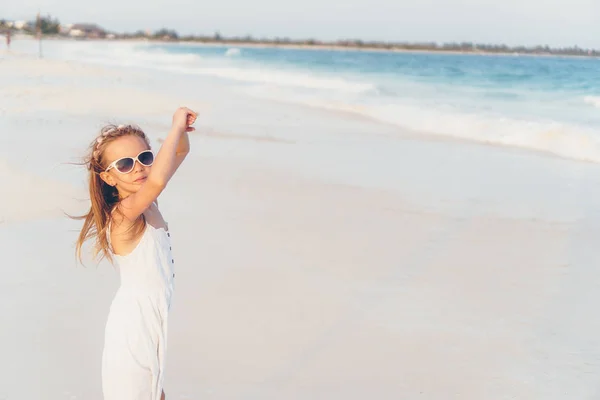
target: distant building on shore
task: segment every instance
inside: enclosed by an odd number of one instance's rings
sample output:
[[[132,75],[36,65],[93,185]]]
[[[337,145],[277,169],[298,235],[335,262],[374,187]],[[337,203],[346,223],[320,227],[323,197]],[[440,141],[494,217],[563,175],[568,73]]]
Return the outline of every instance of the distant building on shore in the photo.
[[[79,38],[90,38],[95,39],[100,38],[104,38],[107,36],[107,32],[102,28],[95,24],[81,23],[76,24],[69,24],[61,26],[61,33],[72,37]]]
[[[13,27],[18,30],[20,30],[24,29],[29,25],[28,22],[24,21],[14,21]]]
[[[26,21],[6,21],[5,23],[6,27],[11,28],[17,30],[22,30],[26,28],[31,25],[31,24]]]

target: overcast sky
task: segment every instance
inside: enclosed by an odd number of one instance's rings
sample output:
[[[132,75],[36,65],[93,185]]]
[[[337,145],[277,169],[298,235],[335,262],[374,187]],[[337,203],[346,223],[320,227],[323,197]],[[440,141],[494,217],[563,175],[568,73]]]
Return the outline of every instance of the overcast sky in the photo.
[[[0,0],[5,6],[0,9],[0,17],[12,19],[31,19],[39,9],[43,14],[50,13],[63,23],[94,22],[109,30],[119,31],[152,30],[167,27],[184,34],[211,34],[218,30],[224,35],[251,35],[255,36],[329,39],[354,38],[399,41],[466,41],[515,44],[548,44],[554,46],[578,45],[584,47],[600,48],[600,0],[298,0],[214,0],[210,1],[194,0],[103,0],[92,2],[65,0],[10,1]]]

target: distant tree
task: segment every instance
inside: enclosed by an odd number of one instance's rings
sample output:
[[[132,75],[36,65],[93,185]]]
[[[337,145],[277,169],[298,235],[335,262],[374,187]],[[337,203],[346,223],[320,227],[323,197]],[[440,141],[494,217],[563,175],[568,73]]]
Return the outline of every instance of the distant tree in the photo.
[[[220,41],[222,40],[222,36],[218,30],[217,32],[215,32],[214,36],[214,40],[216,41]]]
[[[176,31],[164,28],[155,32],[153,36],[156,38],[164,39],[175,40],[179,38],[179,36]]]
[[[45,17],[40,17],[39,22],[39,27],[42,34],[58,34],[60,30],[60,24],[58,19],[53,19],[49,14]]]

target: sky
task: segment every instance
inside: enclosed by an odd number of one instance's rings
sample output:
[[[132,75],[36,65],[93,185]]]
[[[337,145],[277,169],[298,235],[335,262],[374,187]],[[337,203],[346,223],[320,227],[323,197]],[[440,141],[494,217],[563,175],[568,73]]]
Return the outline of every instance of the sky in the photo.
[[[465,41],[471,42],[561,46],[574,46],[600,49],[600,0],[305,0],[294,2],[282,0],[145,0],[106,0],[84,3],[77,0],[25,0],[12,2],[9,7],[0,7],[0,17],[10,19],[31,19],[39,11],[57,17],[61,23],[94,22],[106,29],[119,32],[133,32],[137,30],[156,30],[164,27],[175,30],[182,34],[213,34],[216,30],[225,36],[312,38],[324,40],[333,40],[351,38],[405,42],[428,41],[438,42]],[[6,5],[11,0],[0,0],[0,4]]]

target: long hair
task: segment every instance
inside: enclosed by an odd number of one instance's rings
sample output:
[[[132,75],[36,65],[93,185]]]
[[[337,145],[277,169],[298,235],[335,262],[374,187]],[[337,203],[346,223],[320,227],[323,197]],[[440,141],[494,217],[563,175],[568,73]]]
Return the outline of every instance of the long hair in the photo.
[[[101,129],[100,133],[94,141],[90,144],[88,153],[83,161],[88,170],[90,205],[90,210],[82,216],[73,217],[84,221],[76,243],[76,255],[82,263],[82,246],[88,240],[94,240],[93,257],[101,259],[105,257],[112,262],[112,251],[108,237],[108,229],[114,212],[120,212],[118,207],[120,200],[117,188],[109,185],[101,179],[100,175],[107,167],[107,162],[104,158],[104,153],[108,145],[120,137],[132,135],[142,138],[150,149],[150,144],[146,135],[139,127],[130,125],[107,125]],[[145,227],[145,220],[143,216],[132,226],[133,236],[138,235]]]

